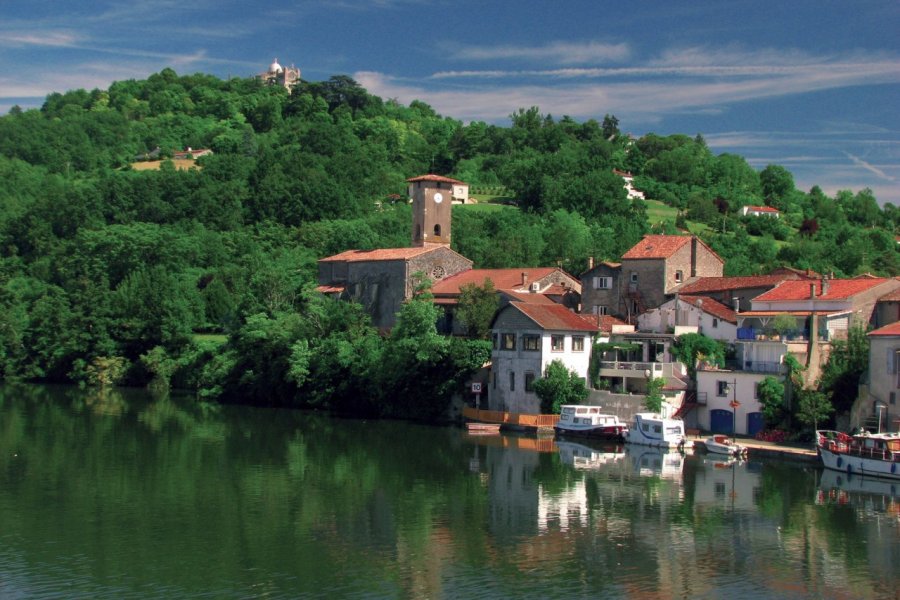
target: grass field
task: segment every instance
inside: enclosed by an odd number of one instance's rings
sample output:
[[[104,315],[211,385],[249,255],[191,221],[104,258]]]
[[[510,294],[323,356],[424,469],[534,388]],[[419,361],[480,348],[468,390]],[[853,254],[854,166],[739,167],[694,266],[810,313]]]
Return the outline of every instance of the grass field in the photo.
[[[135,162],[131,164],[132,169],[139,171],[152,170],[159,170],[160,167],[163,161],[155,160],[157,161],[143,161]],[[199,168],[195,160],[189,159],[171,159],[176,169],[181,170],[186,170],[194,168]]]

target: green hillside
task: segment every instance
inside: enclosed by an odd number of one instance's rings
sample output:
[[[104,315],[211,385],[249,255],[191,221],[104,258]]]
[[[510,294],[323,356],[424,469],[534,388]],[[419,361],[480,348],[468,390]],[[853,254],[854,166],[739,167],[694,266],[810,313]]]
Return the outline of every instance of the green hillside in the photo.
[[[797,190],[790,172],[775,164],[757,172],[741,156],[712,154],[700,136],[650,134],[634,140],[620,133],[615,117],[581,123],[511,106],[510,125],[465,124],[416,100],[408,106],[373,96],[346,75],[298,85],[292,92],[251,79],[220,79],[204,74],[181,76],[168,68],[142,81],[118,81],[105,90],[76,90],[49,95],[40,110],[13,109],[0,119],[0,304],[0,368],[5,379],[144,384],[153,379],[200,391],[205,397],[263,403],[317,406],[339,399],[366,404],[350,412],[381,411],[378,401],[359,392],[372,382],[358,379],[378,359],[389,362],[408,355],[369,332],[354,309],[323,303],[315,292],[317,259],[346,250],[408,246],[411,220],[406,198],[406,178],[431,172],[466,180],[479,203],[454,210],[453,247],[480,267],[561,265],[571,273],[582,273],[589,259],[614,260],[651,230],[696,232],[725,258],[727,274],[761,273],[784,264],[848,277],[866,272],[893,277],[900,272],[894,235],[900,216],[893,205],[880,206],[869,190],[843,191],[831,198],[818,189]],[[747,203],[772,205],[783,212],[781,220],[739,218],[740,207]],[[433,348],[432,364],[470,365],[431,337],[416,346]],[[167,158],[186,147],[211,149],[192,169],[180,169]],[[631,202],[615,169],[633,172],[636,186],[653,200]],[[411,362],[374,370],[394,380],[380,382],[389,394]],[[163,162],[146,170],[140,160],[158,153]]]

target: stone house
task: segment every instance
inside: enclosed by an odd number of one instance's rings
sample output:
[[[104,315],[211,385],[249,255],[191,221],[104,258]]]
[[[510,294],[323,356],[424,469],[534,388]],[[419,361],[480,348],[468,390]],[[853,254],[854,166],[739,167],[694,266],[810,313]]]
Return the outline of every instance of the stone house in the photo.
[[[412,298],[419,274],[437,279],[471,269],[472,262],[454,251],[448,246],[437,246],[365,250],[350,250],[318,261],[318,291],[343,299],[359,302],[371,317],[373,325],[383,330],[393,327],[402,304]]]
[[[783,282],[771,290],[753,299],[750,310],[739,314],[739,326],[744,329],[751,329],[768,333],[775,318],[783,313],[795,319],[796,329],[803,336],[815,335],[823,340],[846,336],[847,330],[853,326],[868,327],[873,321],[878,300],[900,289],[900,280],[872,277],[849,279],[791,280]]]
[[[722,277],[724,261],[711,249],[696,236],[647,235],[623,255],[620,263],[601,263],[596,268],[592,265],[582,276],[582,313],[610,314],[634,323],[639,314],[663,304],[676,287],[695,277]]]
[[[677,332],[679,327],[692,327],[699,333],[724,342],[731,342],[736,338],[737,320],[735,311],[717,301],[707,297],[676,294],[675,298],[654,309],[649,310],[638,317],[638,330],[665,334],[671,330]]]
[[[900,431],[900,413],[897,408],[897,398],[900,393],[900,322],[895,322],[868,333],[870,345],[868,373],[868,384],[864,386],[851,417],[851,425],[864,425],[873,429],[880,427],[882,431]]]
[[[676,293],[684,295],[709,297],[737,312],[741,310],[749,310],[753,299],[770,290],[785,280],[812,279],[812,277],[804,275],[800,272],[785,270],[764,275],[717,277],[701,277],[683,284],[674,289]]]
[[[555,303],[545,304],[510,302],[497,313],[492,324],[493,351],[491,373],[488,394],[490,409],[521,413],[540,413],[540,401],[533,389],[533,382],[544,375],[547,367],[553,360],[560,360],[571,371],[575,372],[587,382],[592,344],[598,332],[597,320],[575,313],[563,306]]]
[[[465,334],[465,325],[455,318],[455,310],[463,287],[469,285],[483,286],[486,281],[490,281],[500,297],[498,309],[512,301],[543,304],[560,304],[574,311],[580,304],[581,282],[558,267],[541,267],[535,268],[490,269],[471,269],[440,280],[436,280],[432,288],[435,304],[443,307],[445,314],[441,328],[444,333]]]

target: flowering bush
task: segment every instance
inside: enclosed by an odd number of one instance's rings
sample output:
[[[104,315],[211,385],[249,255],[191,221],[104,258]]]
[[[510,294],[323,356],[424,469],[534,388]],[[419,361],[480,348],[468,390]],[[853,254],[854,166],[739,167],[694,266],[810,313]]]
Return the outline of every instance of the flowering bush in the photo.
[[[764,430],[760,431],[755,435],[755,439],[763,441],[779,443],[787,440],[788,436],[787,432],[782,430],[774,429],[772,430]]]

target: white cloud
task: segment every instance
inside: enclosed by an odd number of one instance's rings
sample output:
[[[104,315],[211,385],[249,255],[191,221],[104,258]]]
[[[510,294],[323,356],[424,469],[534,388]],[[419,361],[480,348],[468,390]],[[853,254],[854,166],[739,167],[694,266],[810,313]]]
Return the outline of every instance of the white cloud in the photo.
[[[450,58],[461,60],[529,60],[548,61],[560,64],[580,64],[592,62],[623,61],[632,54],[629,45],[624,43],[610,44],[595,42],[578,43],[562,42],[553,42],[539,46],[518,46],[514,45],[480,46],[465,45],[450,54]]]
[[[17,47],[37,46],[56,47],[72,47],[79,43],[83,42],[83,37],[70,31],[49,29],[45,30],[39,30],[19,31],[0,31],[0,46]]]

